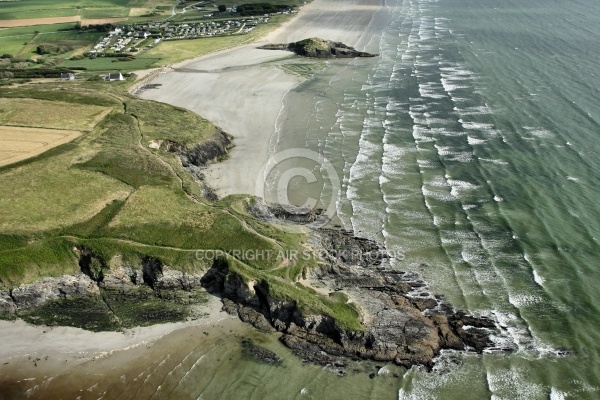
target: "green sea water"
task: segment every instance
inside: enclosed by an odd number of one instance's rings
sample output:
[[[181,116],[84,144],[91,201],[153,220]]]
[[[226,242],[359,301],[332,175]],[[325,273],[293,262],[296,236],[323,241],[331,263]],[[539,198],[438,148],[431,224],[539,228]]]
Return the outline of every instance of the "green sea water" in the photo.
[[[597,203],[600,160],[600,81],[599,72],[600,3],[591,1],[503,0],[386,0],[386,6],[374,16],[373,26],[384,27],[381,36],[367,37],[356,46],[381,54],[377,59],[330,62],[328,68],[287,96],[287,112],[280,120],[280,138],[272,151],[305,146],[322,154],[336,169],[343,182],[338,202],[338,216],[346,229],[382,241],[400,257],[391,263],[396,268],[420,273],[429,284],[432,293],[443,294],[455,307],[495,318],[503,329],[495,339],[496,347],[482,356],[443,353],[433,374],[412,369],[401,380],[398,398],[486,398],[519,399],[600,398],[600,294],[600,208]],[[291,185],[299,201],[314,189],[300,179]]]

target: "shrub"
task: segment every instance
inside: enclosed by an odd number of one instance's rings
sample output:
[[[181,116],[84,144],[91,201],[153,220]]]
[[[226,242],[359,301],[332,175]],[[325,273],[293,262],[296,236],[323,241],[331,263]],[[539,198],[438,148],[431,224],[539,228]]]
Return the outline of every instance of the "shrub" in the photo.
[[[72,50],[73,49],[67,46],[60,46],[49,44],[43,44],[38,46],[37,45],[36,53],[42,55],[50,54],[51,55],[56,55],[65,53]]]

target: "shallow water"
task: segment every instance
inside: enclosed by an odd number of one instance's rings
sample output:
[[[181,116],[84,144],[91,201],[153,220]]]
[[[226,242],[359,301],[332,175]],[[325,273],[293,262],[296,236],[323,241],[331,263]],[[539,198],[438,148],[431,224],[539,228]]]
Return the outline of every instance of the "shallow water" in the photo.
[[[392,252],[404,255],[393,262],[395,268],[420,272],[434,293],[444,294],[455,306],[476,314],[493,316],[504,326],[504,337],[496,339],[498,348],[511,349],[478,356],[443,355],[439,363],[440,375],[411,371],[402,380],[399,398],[592,398],[599,396],[598,309],[599,210],[594,201],[597,194],[599,157],[597,135],[600,129],[598,58],[594,39],[600,34],[600,4],[589,1],[568,2],[499,0],[492,3],[470,0],[386,0],[387,6],[374,17],[385,28],[379,40],[358,45],[381,55],[378,59],[329,62],[328,68],[292,92],[286,99],[287,112],[279,130],[282,134],[272,151],[305,146],[324,155],[340,175],[342,190],[337,202],[338,216],[347,229],[383,241]],[[296,178],[290,186],[298,203],[319,193],[319,186]],[[325,191],[321,200],[324,205],[330,193]],[[460,360],[457,368],[450,358]]]

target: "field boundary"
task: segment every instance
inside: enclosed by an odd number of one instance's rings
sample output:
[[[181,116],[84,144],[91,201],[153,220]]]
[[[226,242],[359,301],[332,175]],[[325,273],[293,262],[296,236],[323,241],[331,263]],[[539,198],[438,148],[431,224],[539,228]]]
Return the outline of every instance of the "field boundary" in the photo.
[[[65,23],[73,22],[77,22],[81,21],[81,16],[77,15],[75,16],[57,17],[35,18],[20,19],[10,20],[0,20],[0,27],[3,28],[21,27],[39,25],[47,25]]]

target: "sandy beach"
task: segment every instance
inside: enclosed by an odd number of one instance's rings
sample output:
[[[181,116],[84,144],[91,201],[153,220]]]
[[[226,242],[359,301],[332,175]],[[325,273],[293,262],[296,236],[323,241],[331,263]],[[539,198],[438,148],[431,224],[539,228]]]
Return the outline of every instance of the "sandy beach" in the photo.
[[[122,332],[93,332],[71,327],[59,327],[33,326],[21,320],[11,321],[0,321],[0,385],[5,389],[15,385],[15,394],[27,389],[34,389],[42,380],[49,382],[55,377],[84,369],[91,362],[102,362],[109,365],[117,358],[123,363],[131,364],[144,355],[158,341],[176,332],[187,329],[210,332],[217,327],[237,327],[243,323],[221,310],[222,303],[217,297],[209,296],[209,302],[200,309],[206,316],[195,320],[128,329]]]
[[[206,174],[208,183],[221,196],[233,194],[255,194],[256,181],[260,171],[269,159],[269,143],[277,128],[277,119],[281,115],[284,96],[304,79],[286,72],[279,65],[288,62],[324,62],[300,59],[285,51],[259,50],[257,46],[268,43],[286,43],[310,37],[317,37],[339,41],[363,51],[369,44],[373,33],[370,27],[373,14],[382,6],[379,0],[315,0],[301,8],[297,16],[257,42],[208,56],[175,65],[171,71],[160,75],[150,83],[163,85],[141,93],[139,97],[164,102],[189,109],[206,118],[234,136],[235,147],[230,153],[229,159],[209,167]]]

